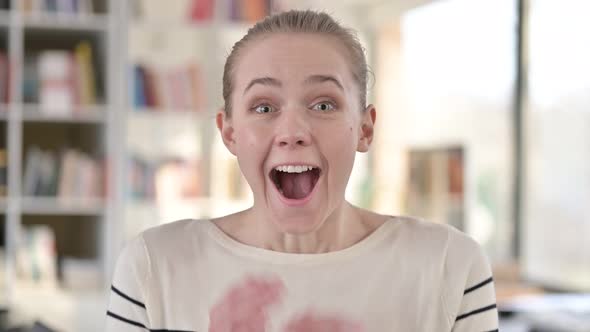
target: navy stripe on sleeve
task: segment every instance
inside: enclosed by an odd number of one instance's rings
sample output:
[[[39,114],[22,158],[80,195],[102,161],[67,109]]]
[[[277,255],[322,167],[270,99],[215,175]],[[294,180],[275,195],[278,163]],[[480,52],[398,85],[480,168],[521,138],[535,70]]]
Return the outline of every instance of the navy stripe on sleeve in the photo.
[[[146,308],[144,304],[130,297],[122,292],[112,285],[111,288],[115,293],[132,303],[141,307],[145,309]]]
[[[464,291],[464,295],[476,290],[480,288],[493,281],[493,277],[491,277],[469,288]]]
[[[162,329],[148,329],[147,327],[140,323],[123,317],[116,314],[110,311],[107,311],[107,316],[109,316],[119,320],[126,323],[142,328],[151,332],[195,332],[193,331],[174,330]]]
[[[474,310],[470,312],[457,316],[456,321],[458,321],[460,320],[468,317],[474,315],[487,311],[493,309],[497,307],[496,304],[493,304],[488,306]]]
[[[138,322],[125,318],[114,313],[110,311],[107,311],[107,316],[110,316],[123,322],[145,329],[147,329],[146,326]]]

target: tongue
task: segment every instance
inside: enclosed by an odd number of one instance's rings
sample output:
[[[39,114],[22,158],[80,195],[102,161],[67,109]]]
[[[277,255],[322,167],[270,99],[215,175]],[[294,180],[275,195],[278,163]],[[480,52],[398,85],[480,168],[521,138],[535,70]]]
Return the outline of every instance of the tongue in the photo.
[[[282,173],[280,177],[281,187],[283,191],[284,196],[290,199],[301,199],[307,196],[312,191],[313,187],[313,176],[311,171],[300,173]]]

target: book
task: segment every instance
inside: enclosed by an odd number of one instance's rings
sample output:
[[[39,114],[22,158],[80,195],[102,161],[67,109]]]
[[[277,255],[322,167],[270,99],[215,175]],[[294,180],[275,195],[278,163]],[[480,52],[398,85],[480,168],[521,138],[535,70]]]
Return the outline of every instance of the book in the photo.
[[[23,179],[23,194],[26,196],[34,196],[37,189],[40,178],[39,166],[42,161],[42,154],[41,149],[36,146],[32,146],[27,149],[25,167]]]
[[[228,16],[231,21],[238,21],[255,22],[261,19],[270,14],[271,8],[273,8],[271,0],[230,0],[229,5],[229,9]]]
[[[138,200],[150,200],[155,199],[161,202],[166,201],[183,200],[200,196],[202,194],[201,181],[201,168],[199,160],[188,160],[175,158],[164,160],[150,160],[144,159],[138,156],[133,156],[130,160],[129,171],[129,175],[130,190],[128,195],[133,199]]]
[[[241,2],[237,0],[230,0],[229,3],[229,8],[228,17],[230,21],[237,21],[241,20]]]
[[[136,64],[131,67],[132,74],[131,82],[132,86],[130,99],[133,101],[133,106],[137,109],[149,108],[153,109],[169,111],[202,111],[206,105],[206,99],[205,86],[200,68],[196,63],[190,63],[189,64],[166,68],[144,65],[146,64]]]
[[[8,103],[10,99],[10,71],[9,73],[10,68],[8,58],[4,52],[0,51],[0,103]]]
[[[96,104],[96,89],[95,76],[93,67],[92,50],[90,43],[86,41],[81,41],[76,46],[74,52],[76,72],[76,78],[74,86],[79,87],[78,92],[78,103],[81,105],[91,105]]]
[[[95,198],[104,196],[104,168],[102,162],[91,157],[89,155],[73,149],[68,149],[60,153],[47,150],[43,150],[36,146],[32,146],[27,149],[24,175],[23,180],[23,193],[25,196],[42,197],[56,197],[64,199],[79,198]]]
[[[25,103],[38,103],[39,89],[38,68],[37,70],[38,57],[30,56],[25,56],[23,65],[22,78],[22,98]]]
[[[255,22],[261,19],[268,14],[269,10],[267,7],[267,1],[263,0],[242,0],[242,19],[249,22]]]
[[[159,107],[159,101],[156,94],[157,93],[156,88],[156,81],[155,83],[156,78],[153,70],[144,66],[144,80],[143,85],[145,88],[144,93],[146,97],[146,102],[148,106],[153,107]]]
[[[73,51],[61,50],[45,50],[39,53],[36,61],[26,58],[23,74],[23,97],[26,102],[38,102],[42,112],[52,115],[66,116],[80,110],[80,106],[97,105],[97,90],[96,77],[93,63],[92,48],[90,42],[82,40],[76,45]]]
[[[93,0],[75,0],[76,4],[75,5],[77,8],[77,12],[82,15],[82,16],[87,15],[94,13],[94,9]]]
[[[197,110],[203,110],[206,106],[206,101],[205,84],[203,80],[203,76],[201,72],[199,67],[195,64],[190,64],[187,69],[190,76],[190,91],[188,91],[188,95],[192,97],[190,103],[190,108]]]
[[[0,196],[3,197],[7,195],[7,163],[7,153],[6,149],[1,148],[0,151]]]
[[[37,185],[34,192],[34,196],[54,196],[57,191],[57,172],[58,168],[57,161],[56,157],[53,152],[49,151],[42,151],[40,158],[40,164],[37,165],[39,174]]]
[[[87,15],[92,13],[94,8],[92,0],[19,0],[21,3],[20,10],[23,14],[32,16],[45,15]],[[4,1],[0,1],[0,6],[5,2],[10,3],[6,0]]]
[[[57,12],[58,8],[58,0],[45,0],[43,9],[48,12]]]
[[[203,110],[206,105],[206,97],[203,71],[199,64],[193,61],[189,61],[175,65],[165,65],[150,63],[143,61],[130,65],[130,80],[129,99],[133,107],[137,109],[178,110],[184,111],[191,110]],[[152,2],[149,6],[153,6]]]
[[[143,66],[139,65],[133,65],[133,76],[132,88],[128,90],[133,92],[132,101],[133,99],[135,107],[139,108],[143,108],[148,106],[147,102],[147,98],[145,94],[146,89],[145,82],[145,72]]]
[[[171,160],[162,163],[158,168],[155,174],[156,201],[160,204],[165,204],[176,201],[182,201],[186,199],[198,197],[201,193],[200,186],[200,169],[198,161],[180,160]]]
[[[130,159],[129,173],[130,193],[131,198],[139,200],[154,198],[155,194],[154,181],[154,175],[158,166],[158,162],[150,162],[137,156],[135,156]]]
[[[44,13],[44,5],[43,0],[28,0],[30,1],[26,1],[23,7],[27,11],[23,13],[30,15],[31,16],[39,16],[43,11]]]
[[[215,3],[214,0],[192,0],[190,5],[189,14],[189,20],[195,22],[211,20],[213,16],[213,12]]]
[[[41,111],[53,115],[67,115],[72,113],[75,102],[75,95],[73,81],[73,60],[70,52],[58,50],[45,50],[39,54],[38,61],[39,97],[39,102]]]
[[[20,280],[39,286],[48,287],[52,287],[56,286],[57,280],[57,253],[55,235],[54,231],[48,225],[31,225],[23,227],[21,233],[21,237],[18,244],[16,260],[17,274]]]
[[[62,154],[62,165],[59,177],[59,184],[57,194],[58,199],[67,200],[74,198],[95,198],[101,196],[100,183],[102,183],[100,170],[96,162],[87,155],[76,150],[68,149]]]

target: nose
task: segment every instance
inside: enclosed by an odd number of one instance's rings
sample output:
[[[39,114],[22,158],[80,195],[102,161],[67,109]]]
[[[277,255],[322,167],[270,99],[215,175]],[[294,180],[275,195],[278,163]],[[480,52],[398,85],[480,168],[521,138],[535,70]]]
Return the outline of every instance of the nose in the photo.
[[[283,148],[292,148],[308,146],[311,144],[311,140],[310,125],[306,119],[304,110],[292,109],[290,110],[286,110],[282,113],[277,126],[276,127],[276,145]]]

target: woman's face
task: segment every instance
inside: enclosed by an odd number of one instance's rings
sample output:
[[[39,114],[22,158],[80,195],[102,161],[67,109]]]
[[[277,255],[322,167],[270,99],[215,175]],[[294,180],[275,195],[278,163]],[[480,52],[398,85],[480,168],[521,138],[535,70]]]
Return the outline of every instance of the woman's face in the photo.
[[[237,156],[240,167],[254,194],[254,209],[263,213],[282,232],[301,234],[318,229],[331,214],[343,204],[346,186],[353,166],[356,151],[366,152],[371,141],[375,112],[372,105],[363,113],[359,105],[359,87],[353,79],[346,50],[337,39],[316,34],[275,33],[255,39],[240,51],[233,74],[232,111],[230,119],[219,113],[218,122],[225,144],[232,153]]]

